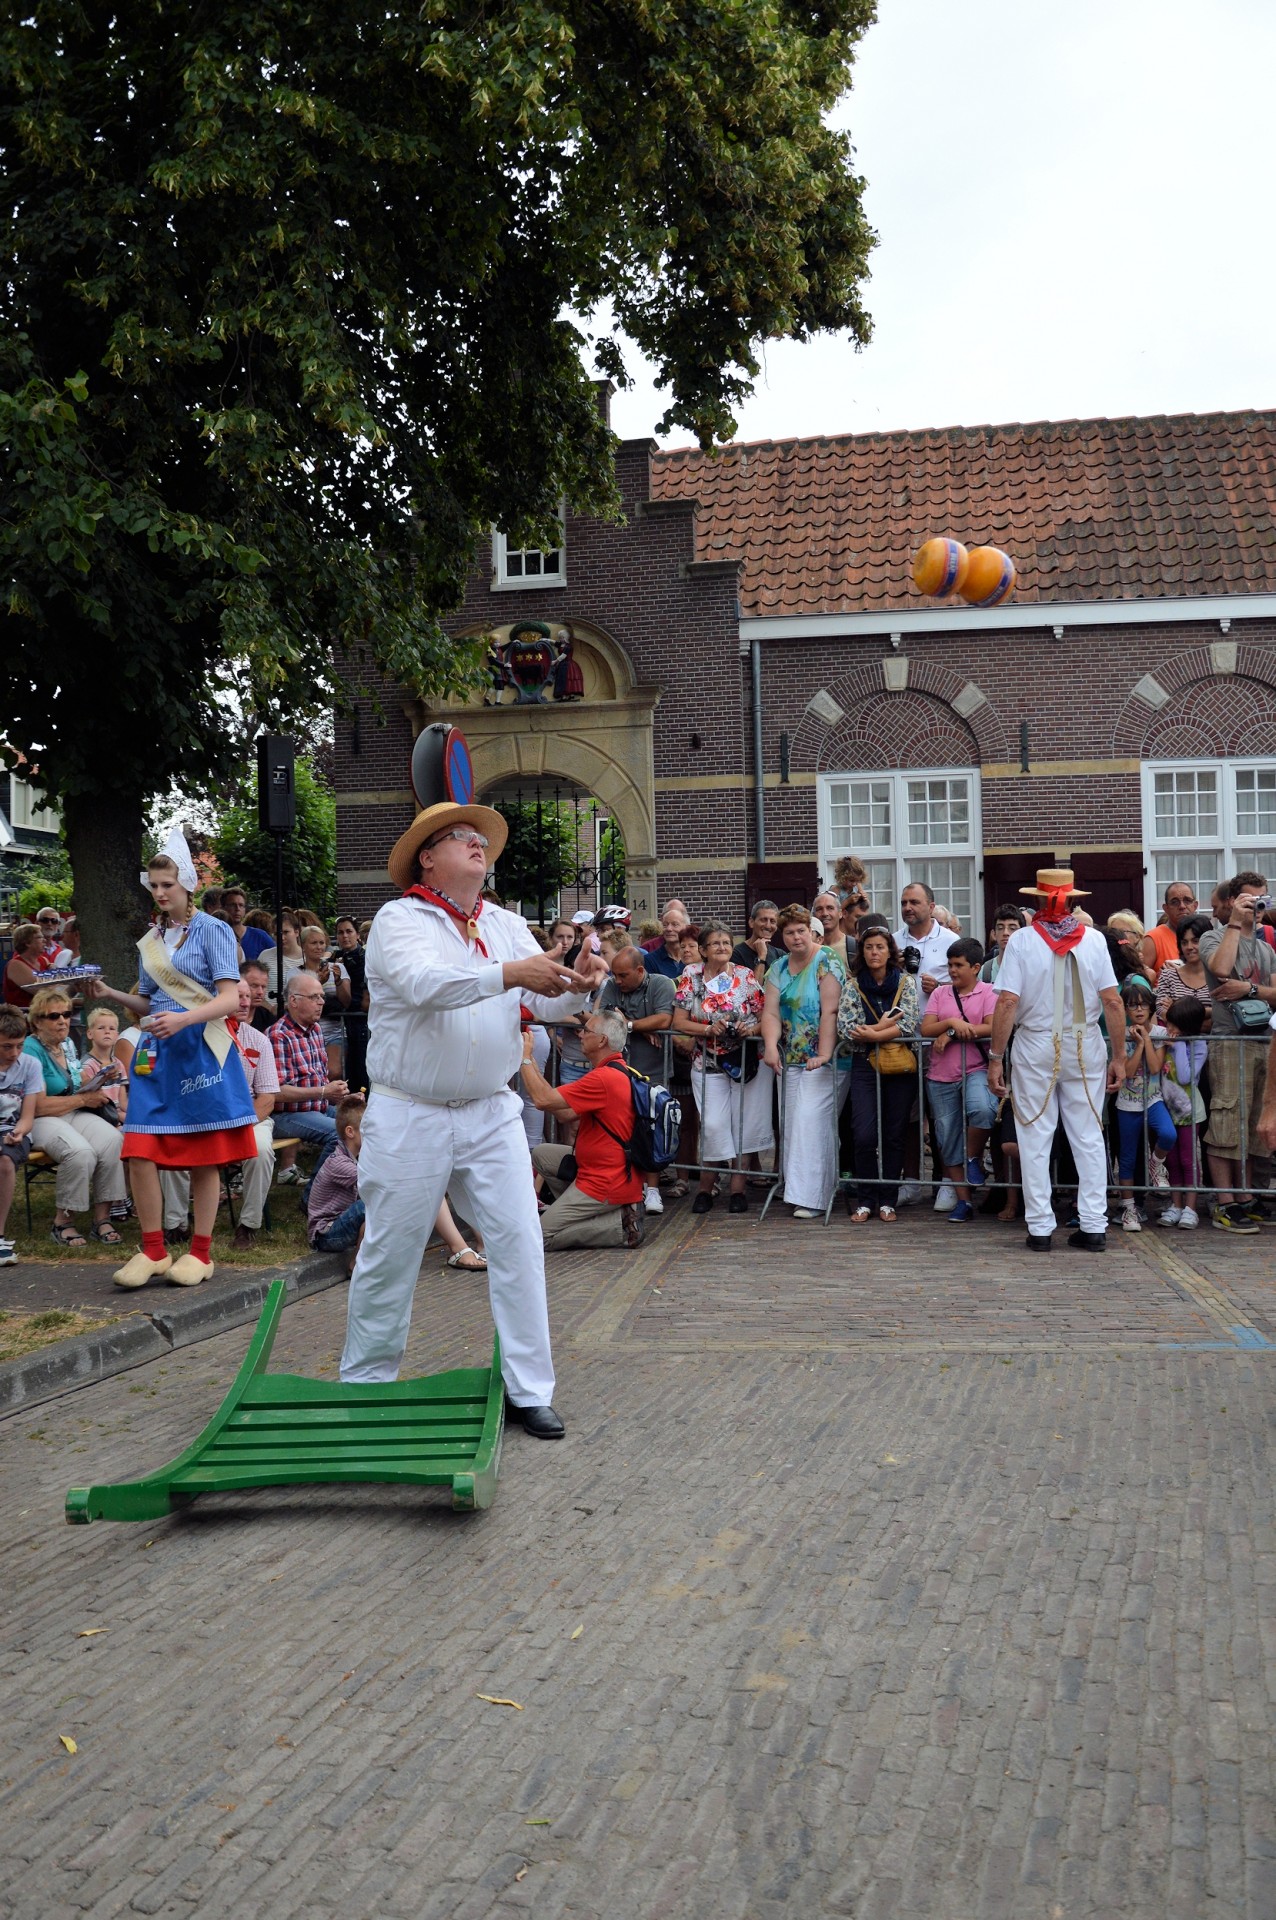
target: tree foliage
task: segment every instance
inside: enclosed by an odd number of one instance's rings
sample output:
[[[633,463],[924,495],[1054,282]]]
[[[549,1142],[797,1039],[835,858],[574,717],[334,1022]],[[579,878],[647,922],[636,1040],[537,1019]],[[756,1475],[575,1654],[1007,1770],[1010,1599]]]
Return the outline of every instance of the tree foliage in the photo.
[[[497,883],[502,897],[512,903],[522,903],[530,912],[539,913],[543,902],[547,910],[564,888],[574,884],[577,867],[577,825],[575,809],[570,803],[516,801],[500,798],[498,805],[508,827],[508,837],[497,868]]]
[[[241,772],[246,738],[350,692],[353,677],[376,671],[423,694],[446,690],[463,666],[438,624],[459,599],[478,529],[497,521],[519,539],[547,538],[562,498],[587,511],[615,511],[610,447],[581,356],[622,378],[621,331],[658,365],[676,422],[706,443],[729,432],[763,338],[839,326],[868,337],[859,291],[871,242],[848,142],[820,117],[843,90],[874,0],[504,0],[478,9],[447,0],[370,7],[357,0],[230,0],[88,8],[79,0],[32,0],[0,21],[0,555],[4,568],[0,698],[9,743],[37,756],[44,790],[62,805],[85,916],[123,923],[138,904],[135,870],[144,801],[174,781],[193,793]],[[607,307],[613,331],[595,337],[563,316]],[[114,894],[81,876],[89,861],[114,873]]]
[[[335,855],[335,798],[331,788],[305,759],[295,762],[296,827],[284,842],[284,904],[313,911],[330,924],[338,908]],[[226,809],[210,841],[223,873],[223,884],[242,886],[258,905],[272,906],[275,867],[274,836],[259,829],[255,797]]]

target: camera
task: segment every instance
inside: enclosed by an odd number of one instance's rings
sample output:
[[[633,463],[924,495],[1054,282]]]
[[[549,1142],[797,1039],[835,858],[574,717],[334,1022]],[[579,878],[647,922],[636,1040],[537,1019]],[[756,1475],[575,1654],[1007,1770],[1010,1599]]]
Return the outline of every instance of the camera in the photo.
[[[1255,912],[1264,912],[1270,910],[1276,902],[1271,894],[1264,894],[1255,897],[1252,904]]]
[[[920,972],[922,961],[921,950],[915,946],[909,945],[902,950],[901,961],[904,970],[908,973],[915,975]]]

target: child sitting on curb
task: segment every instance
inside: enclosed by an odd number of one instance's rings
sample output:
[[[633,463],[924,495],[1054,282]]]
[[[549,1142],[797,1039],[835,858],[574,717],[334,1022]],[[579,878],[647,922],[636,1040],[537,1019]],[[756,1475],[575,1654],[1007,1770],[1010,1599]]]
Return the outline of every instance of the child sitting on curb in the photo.
[[[366,1103],[361,1096],[347,1095],[338,1105],[335,1117],[337,1144],[316,1172],[310,1190],[307,1209],[307,1228],[310,1244],[318,1250],[343,1252],[347,1257],[347,1269],[352,1271],[357,1248],[364,1231],[365,1207],[358,1195],[358,1157],[361,1146],[361,1123]]]

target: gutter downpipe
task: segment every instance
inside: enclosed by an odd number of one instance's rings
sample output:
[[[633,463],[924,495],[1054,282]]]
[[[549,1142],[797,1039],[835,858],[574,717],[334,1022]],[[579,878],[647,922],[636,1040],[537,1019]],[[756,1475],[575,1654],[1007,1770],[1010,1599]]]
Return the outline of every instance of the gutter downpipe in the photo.
[[[761,695],[761,655],[759,639],[755,636],[750,641],[751,686],[752,692],[753,765],[755,794],[755,858],[760,863],[766,860],[766,832],[763,737]]]

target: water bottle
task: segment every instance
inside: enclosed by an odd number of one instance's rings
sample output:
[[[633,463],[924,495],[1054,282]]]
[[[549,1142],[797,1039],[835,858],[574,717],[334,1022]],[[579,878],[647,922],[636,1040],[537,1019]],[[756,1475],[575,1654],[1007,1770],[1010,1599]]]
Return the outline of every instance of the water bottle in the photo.
[[[158,1052],[157,1042],[152,1034],[143,1032],[133,1055],[133,1069],[135,1074],[141,1076],[150,1075],[154,1069]]]

